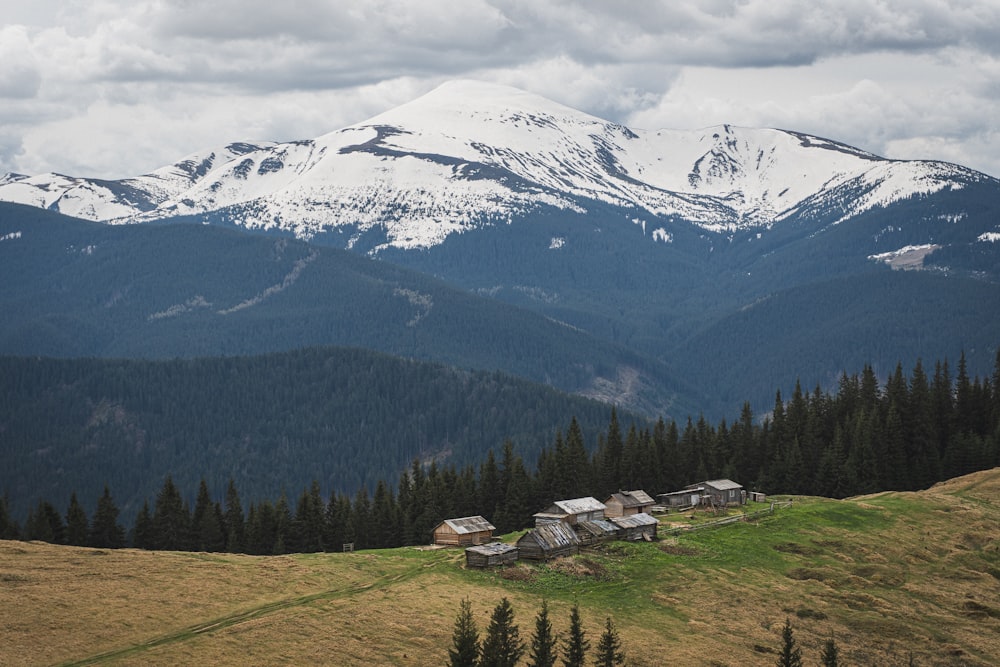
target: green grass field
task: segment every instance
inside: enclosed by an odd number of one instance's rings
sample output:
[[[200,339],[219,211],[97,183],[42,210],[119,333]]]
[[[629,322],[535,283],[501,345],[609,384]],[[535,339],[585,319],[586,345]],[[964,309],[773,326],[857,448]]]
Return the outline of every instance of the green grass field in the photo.
[[[0,542],[0,665],[123,665],[444,665],[460,600],[469,597],[481,632],[500,598],[510,598],[523,639],[528,640],[542,599],[547,600],[556,633],[568,630],[570,606],[578,602],[587,635],[596,646],[606,616],[614,618],[631,665],[771,665],[776,662],[782,624],[790,618],[806,665],[818,664],[822,642],[833,636],[847,665],[938,665],[996,665],[1000,651],[1000,468],[953,480],[919,493],[886,493],[840,501],[796,497],[791,505],[756,521],[667,536],[654,543],[614,543],[545,565],[521,564],[501,570],[468,570],[461,550],[406,548],[352,553],[265,557],[192,553],[93,550],[36,543]],[[688,521],[670,514],[662,521]]]

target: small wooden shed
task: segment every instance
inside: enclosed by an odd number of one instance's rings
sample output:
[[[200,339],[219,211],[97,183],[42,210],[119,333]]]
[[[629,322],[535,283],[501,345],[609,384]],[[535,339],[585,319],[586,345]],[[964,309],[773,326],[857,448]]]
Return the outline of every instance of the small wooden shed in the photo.
[[[606,517],[616,517],[627,516],[640,513],[648,513],[655,502],[644,490],[634,490],[632,491],[620,491],[611,495],[604,503],[606,507],[605,514]]]
[[[657,530],[659,523],[657,519],[646,513],[641,513],[623,517],[614,517],[609,520],[619,528],[619,538],[628,541],[638,541],[642,540],[651,541],[657,538]]]
[[[543,524],[526,532],[516,543],[519,558],[531,560],[548,560],[556,557],[573,555],[579,552],[580,541],[574,529],[566,523],[558,521],[553,523]]]
[[[466,517],[444,520],[433,529],[433,544],[455,546],[470,546],[491,543],[495,527],[481,516]]]
[[[493,542],[466,548],[466,566],[482,568],[512,564],[517,561],[519,551],[516,546],[500,542]]]
[[[574,499],[557,501],[544,511],[534,514],[536,526],[559,522],[575,525],[580,522],[605,519],[605,505],[593,497],[583,497]]]

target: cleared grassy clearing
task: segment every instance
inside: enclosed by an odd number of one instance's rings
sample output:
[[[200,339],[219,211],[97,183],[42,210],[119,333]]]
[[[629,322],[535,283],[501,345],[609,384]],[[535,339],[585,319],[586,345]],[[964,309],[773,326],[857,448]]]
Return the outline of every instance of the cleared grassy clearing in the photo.
[[[801,497],[766,519],[670,537],[653,544],[616,544],[545,565],[520,565],[501,571],[466,570],[461,550],[397,550],[273,557],[80,549],[35,543],[0,542],[0,665],[94,664],[135,665],[212,664],[333,664],[440,665],[444,661],[460,599],[470,598],[482,631],[495,604],[505,595],[512,601],[523,638],[527,638],[542,599],[548,599],[556,632],[567,630],[570,606],[578,601],[587,633],[596,643],[605,616],[613,615],[633,665],[749,665],[774,663],[784,620],[790,618],[807,664],[817,662],[822,641],[833,635],[847,664],[906,665],[911,653],[917,665],[992,665],[1000,651],[1000,468],[953,480],[921,493],[886,493],[843,501]]]

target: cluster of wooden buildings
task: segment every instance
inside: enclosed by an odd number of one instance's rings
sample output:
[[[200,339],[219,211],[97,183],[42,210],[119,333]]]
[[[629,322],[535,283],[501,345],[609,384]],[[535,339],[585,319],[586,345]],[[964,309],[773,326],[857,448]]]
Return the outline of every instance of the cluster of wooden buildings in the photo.
[[[492,524],[480,516],[449,519],[441,522],[433,531],[434,544],[466,547],[466,561],[469,566],[480,567],[510,564],[520,559],[543,560],[576,554],[581,547],[616,540],[654,540],[659,522],[648,513],[656,502],[647,493],[638,490],[615,493],[603,503],[592,497],[557,501],[545,510],[534,515],[535,527],[529,530],[513,545],[494,541]]]
[[[542,561],[578,553],[580,548],[614,540],[649,541],[656,539],[658,520],[650,514],[654,507],[671,508],[707,505],[714,507],[746,503],[747,494],[740,485],[728,480],[709,480],[672,493],[659,494],[656,501],[643,490],[621,491],[612,494],[603,503],[592,497],[557,501],[543,511],[534,515],[535,525],[513,544],[502,543],[493,538],[494,526],[480,516],[444,520],[433,530],[433,543],[441,545],[465,547],[467,566],[484,567],[511,564],[520,559]]]

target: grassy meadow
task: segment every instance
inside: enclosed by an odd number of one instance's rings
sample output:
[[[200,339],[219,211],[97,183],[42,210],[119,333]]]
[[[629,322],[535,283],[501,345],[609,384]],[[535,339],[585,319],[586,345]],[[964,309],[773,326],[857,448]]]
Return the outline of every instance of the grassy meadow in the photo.
[[[915,494],[890,492],[845,500],[795,497],[791,505],[757,521],[663,536],[657,543],[615,543],[543,565],[521,564],[501,570],[469,570],[460,549],[399,548],[390,550],[269,557],[217,554],[90,549],[0,540],[0,665],[444,665],[461,599],[469,597],[482,634],[494,605],[506,596],[512,603],[522,638],[528,642],[541,601],[547,599],[555,632],[567,631],[571,606],[578,602],[588,638],[595,647],[607,616],[613,617],[631,665],[774,665],[785,620],[790,619],[806,665],[817,665],[823,641],[834,637],[845,665],[996,665],[1000,654],[1000,468],[952,480]],[[661,525],[693,523],[686,516],[664,515]]]

